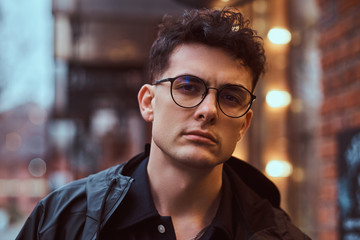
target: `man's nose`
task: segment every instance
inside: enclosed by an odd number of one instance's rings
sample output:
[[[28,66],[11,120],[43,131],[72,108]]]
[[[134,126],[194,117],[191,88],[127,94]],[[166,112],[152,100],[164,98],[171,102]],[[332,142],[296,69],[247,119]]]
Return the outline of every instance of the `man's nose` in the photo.
[[[217,97],[217,90],[213,88],[209,88],[209,90],[207,94],[201,103],[197,108],[197,109],[196,113],[198,118],[203,118],[207,120],[213,120],[217,118],[218,116],[219,108],[218,110]]]

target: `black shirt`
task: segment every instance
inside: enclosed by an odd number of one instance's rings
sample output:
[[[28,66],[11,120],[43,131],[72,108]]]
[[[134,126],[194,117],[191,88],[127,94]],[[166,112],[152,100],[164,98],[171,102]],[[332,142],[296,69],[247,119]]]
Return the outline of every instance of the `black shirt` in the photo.
[[[163,240],[169,240],[176,239],[171,217],[169,216],[160,216],[154,204],[150,190],[149,181],[146,168],[147,168],[148,158],[137,167],[131,175],[134,181],[129,191],[123,201],[104,227],[101,233],[101,239],[142,240],[154,239]],[[229,181],[224,173],[223,180],[222,199],[216,215],[211,224],[201,238],[201,240],[216,239],[226,240],[227,239],[233,239],[233,230],[234,222],[231,220],[235,218],[232,208],[233,204]]]

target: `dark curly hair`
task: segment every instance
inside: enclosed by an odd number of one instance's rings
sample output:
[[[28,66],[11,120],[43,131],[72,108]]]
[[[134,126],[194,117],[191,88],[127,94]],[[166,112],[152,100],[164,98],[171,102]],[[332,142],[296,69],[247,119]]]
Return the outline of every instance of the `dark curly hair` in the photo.
[[[189,43],[199,43],[214,47],[218,47],[224,50],[236,58],[242,60],[243,64],[251,70],[253,81],[253,90],[261,74],[264,73],[266,59],[262,39],[254,30],[249,27],[249,20],[244,18],[244,16],[234,8],[228,8],[220,10],[205,9],[185,11],[182,17],[176,18],[165,15],[162,22],[159,26],[159,30],[157,38],[153,44],[150,53],[150,80],[154,81],[156,77],[167,70],[169,62],[169,58],[173,50],[179,45]]]

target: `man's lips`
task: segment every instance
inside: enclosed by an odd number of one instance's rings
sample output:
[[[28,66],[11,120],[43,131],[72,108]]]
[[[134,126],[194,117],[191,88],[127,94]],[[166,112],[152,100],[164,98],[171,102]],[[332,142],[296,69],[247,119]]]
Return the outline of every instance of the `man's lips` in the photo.
[[[208,132],[199,130],[195,130],[193,131],[189,131],[184,134],[187,138],[193,141],[208,143],[212,143],[213,144],[218,142],[216,137],[212,134]]]

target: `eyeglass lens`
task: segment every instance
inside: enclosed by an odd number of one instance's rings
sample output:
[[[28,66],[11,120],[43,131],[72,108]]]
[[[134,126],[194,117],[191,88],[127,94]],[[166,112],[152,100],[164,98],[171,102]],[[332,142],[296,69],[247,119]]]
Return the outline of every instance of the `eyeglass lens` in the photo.
[[[191,76],[180,76],[172,82],[172,90],[171,94],[175,102],[179,105],[186,108],[191,108],[199,105],[206,96],[208,89],[204,81],[198,78]],[[252,95],[244,88],[240,86],[229,85],[220,89],[218,93],[218,103],[221,110],[227,115],[231,117],[238,117],[242,115],[247,112],[250,106],[252,99]]]

